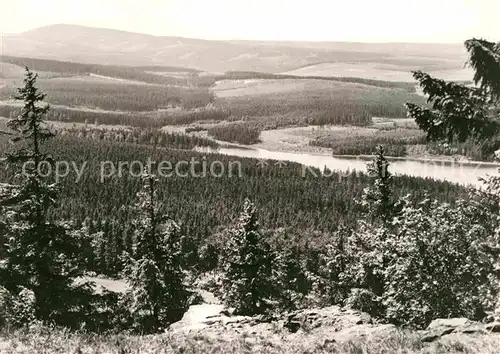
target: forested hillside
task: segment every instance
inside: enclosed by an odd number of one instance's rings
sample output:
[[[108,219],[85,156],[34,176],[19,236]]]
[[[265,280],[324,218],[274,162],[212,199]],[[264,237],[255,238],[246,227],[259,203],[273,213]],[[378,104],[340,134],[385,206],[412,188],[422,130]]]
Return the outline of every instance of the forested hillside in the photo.
[[[250,120],[261,129],[272,129],[293,125],[322,125],[331,124],[354,125],[369,125],[373,116],[402,117],[406,114],[404,103],[409,101],[419,104],[425,103],[422,97],[414,93],[414,85],[407,83],[396,83],[345,77],[334,78],[320,77],[300,77],[254,73],[201,74],[190,69],[172,73],[168,67],[163,71],[159,68],[96,65],[49,60],[3,56],[0,61],[12,69],[3,71],[4,75],[0,85],[0,116],[13,117],[18,112],[11,99],[21,81],[23,65],[37,68],[41,74],[38,80],[41,89],[48,93],[48,102],[55,106],[48,114],[47,119],[60,121],[82,123],[87,122],[108,125],[131,125],[137,127],[155,127],[202,122],[209,123],[221,121]],[[244,78],[255,78],[248,81]]]

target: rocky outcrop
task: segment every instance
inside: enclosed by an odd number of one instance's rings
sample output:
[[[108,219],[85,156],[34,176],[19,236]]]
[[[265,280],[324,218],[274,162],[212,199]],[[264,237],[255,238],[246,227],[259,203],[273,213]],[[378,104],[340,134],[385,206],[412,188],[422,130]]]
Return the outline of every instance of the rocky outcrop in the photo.
[[[485,334],[493,332],[500,332],[500,322],[493,322],[485,324],[477,322],[475,322],[465,318],[451,318],[449,319],[439,319],[433,320],[422,334],[421,341],[426,342],[432,342],[440,338],[449,334]]]
[[[363,324],[372,324],[372,319],[368,314],[355,310],[343,308],[336,306],[331,306],[326,308],[316,309],[307,309],[294,312],[288,315],[283,326],[291,332],[295,334],[298,330],[309,331],[321,327],[328,327],[335,331]]]
[[[270,319],[258,316],[253,317],[245,316],[235,316],[225,309],[223,305],[214,303],[209,304],[192,305],[180,321],[171,325],[168,331],[172,333],[198,333],[215,339],[222,338],[229,340],[242,337],[249,340],[258,341],[262,339],[278,344],[284,342],[298,342],[327,350],[330,346],[361,339],[365,341],[376,340],[383,340],[402,330],[391,324],[385,324],[379,323],[369,315],[363,312],[338,306],[299,310]],[[422,342],[434,342],[448,335],[462,336],[495,335],[500,332],[500,322],[493,317],[482,323],[472,321],[465,318],[435,319],[425,330],[415,332]],[[414,331],[406,330],[405,333]]]
[[[201,304],[199,305],[194,305],[190,306],[187,312],[186,312],[181,320],[175,323],[170,326],[170,330],[178,332],[189,332],[194,331],[205,328],[218,322],[213,319],[221,317],[221,313],[224,309],[223,305],[217,304]]]
[[[369,315],[363,312],[347,308],[336,306],[325,307],[327,308],[315,309],[309,309],[297,311],[288,315],[283,323],[283,327],[296,335],[316,338],[319,342],[320,347],[327,348],[333,343],[346,342],[356,339],[362,338],[367,339],[371,337],[381,337],[388,336],[398,330],[394,325],[386,324],[380,324]]]
[[[229,314],[225,309],[223,305],[217,304],[201,304],[199,305],[192,305],[180,321],[173,324],[169,327],[168,331],[176,333],[190,333],[201,332],[206,335],[210,335],[217,336],[226,333],[240,334],[245,332],[254,334],[271,330],[272,324],[261,317],[257,316],[253,317],[247,316],[234,316]]]

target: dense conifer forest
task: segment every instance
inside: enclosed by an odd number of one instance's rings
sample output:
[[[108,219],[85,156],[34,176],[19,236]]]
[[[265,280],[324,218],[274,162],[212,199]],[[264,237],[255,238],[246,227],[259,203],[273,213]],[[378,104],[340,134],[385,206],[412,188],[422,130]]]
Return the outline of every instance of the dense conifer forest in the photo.
[[[101,162],[110,160],[117,169],[119,161],[141,161],[146,165],[148,159],[171,162],[174,167],[179,161],[196,161],[195,175],[203,176],[203,163],[205,163],[206,177],[190,177],[190,166],[180,166],[181,174],[189,174],[184,177],[176,176],[161,178],[158,187],[158,194],[164,211],[180,224],[182,231],[198,244],[222,228],[238,215],[238,206],[249,196],[260,208],[262,226],[267,229],[286,228],[288,233],[314,240],[315,235],[332,231],[332,226],[341,223],[353,226],[359,218],[362,211],[355,201],[360,198],[370,179],[364,172],[352,173],[343,173],[313,169],[304,170],[302,166],[294,163],[280,164],[269,160],[265,166],[254,159],[244,159],[215,154],[208,155],[188,150],[155,149],[151,146],[139,146],[133,143],[81,138],[71,135],[58,137],[47,143],[45,147],[57,160],[74,162],[79,168],[86,162],[84,173],[79,181],[75,184],[76,172],[71,169],[68,176],[60,181],[60,208],[48,213],[53,217],[76,221],[79,225],[88,218],[89,226],[92,231],[104,231],[105,247],[116,248],[108,255],[101,255],[107,260],[98,271],[110,275],[117,275],[120,265],[118,258],[124,248],[130,247],[130,211],[123,207],[131,204],[139,187],[138,179],[130,176],[129,169],[125,168],[121,178],[116,176],[100,180]],[[428,196],[443,201],[451,202],[466,193],[463,187],[449,183],[403,176],[395,179],[394,193],[399,197],[410,193],[416,201]],[[213,161],[220,161],[222,165],[214,164],[217,175],[225,170],[221,177],[211,176],[210,169]],[[2,169],[0,174],[2,181],[12,176],[10,171]],[[231,178],[228,174],[230,166],[234,172]],[[8,137],[4,137],[4,148],[9,146],[5,141]],[[140,173],[137,165],[134,174]]]

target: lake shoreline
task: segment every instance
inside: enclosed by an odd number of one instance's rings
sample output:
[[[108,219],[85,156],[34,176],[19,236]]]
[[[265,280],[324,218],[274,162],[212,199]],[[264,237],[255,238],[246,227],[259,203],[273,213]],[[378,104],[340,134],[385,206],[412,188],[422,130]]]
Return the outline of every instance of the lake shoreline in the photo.
[[[320,154],[280,152],[259,148],[249,149],[247,145],[242,149],[234,146],[230,148],[222,147],[217,149],[205,148],[200,148],[196,151],[207,154],[219,154],[230,156],[255,159],[259,161],[263,161],[262,166],[268,165],[270,161],[281,161],[301,164],[304,168],[302,170],[303,174],[311,173],[318,176],[325,176],[325,171],[335,171],[341,174],[366,173],[367,169],[367,163],[374,157],[369,155],[351,156],[337,156]],[[403,175],[445,181],[463,185],[481,187],[485,185],[479,179],[492,175],[497,175],[500,164],[490,163],[479,163],[460,161],[413,159],[401,158],[388,158],[391,163],[390,171],[394,176]],[[318,174],[310,168],[314,168],[324,171]]]

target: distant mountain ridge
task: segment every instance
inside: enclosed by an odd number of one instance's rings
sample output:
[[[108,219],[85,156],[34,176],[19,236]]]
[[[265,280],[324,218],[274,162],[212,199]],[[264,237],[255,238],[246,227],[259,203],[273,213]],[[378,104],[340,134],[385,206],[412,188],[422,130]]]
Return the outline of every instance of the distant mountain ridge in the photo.
[[[447,69],[457,69],[462,67],[467,57],[462,44],[421,44],[389,43],[311,42],[216,40],[210,40],[176,37],[156,36],[117,30],[73,25],[58,24],[42,27],[15,35],[7,35],[2,37],[2,54],[18,56],[71,61],[96,64],[148,66],[178,66],[213,72],[238,71],[254,71],[278,73],[318,64],[336,62],[362,62],[413,65],[417,69],[431,69],[435,67]]]

